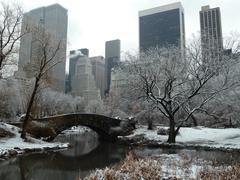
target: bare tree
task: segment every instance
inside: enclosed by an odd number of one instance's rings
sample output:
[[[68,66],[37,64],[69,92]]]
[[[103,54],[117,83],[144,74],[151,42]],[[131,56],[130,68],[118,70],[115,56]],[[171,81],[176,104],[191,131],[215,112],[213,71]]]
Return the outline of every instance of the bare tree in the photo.
[[[89,101],[89,102],[85,108],[85,112],[90,113],[100,114],[104,115],[104,105],[102,101],[103,100],[93,100]]]
[[[29,102],[28,102],[26,114],[24,119],[22,131],[21,136],[22,138],[26,138],[26,128],[30,120],[30,115],[34,102],[36,99],[37,95],[43,87],[44,89],[47,82],[49,82],[50,74],[49,75],[50,70],[56,66],[56,65],[62,61],[61,56],[60,59],[56,59],[58,53],[64,46],[62,42],[58,40],[50,33],[40,25],[40,26],[33,28],[32,29],[33,36],[34,38],[32,42],[33,51],[33,55],[31,61],[31,63],[27,65],[32,68],[30,70],[34,78],[34,83],[32,91]]]
[[[18,51],[20,38],[25,34],[29,32],[29,28],[26,26],[21,28],[21,24],[23,16],[23,11],[21,5],[14,3],[9,4],[5,2],[1,1],[0,2],[0,78],[1,76],[2,70],[5,65],[9,65],[16,64],[16,54]]]
[[[116,115],[117,110],[118,111],[120,104],[120,96],[119,94],[114,92],[115,91],[111,91],[105,99],[105,106],[107,114],[110,117],[114,117],[112,116]]]
[[[53,90],[50,88],[46,88],[41,91],[37,97],[38,97],[37,101],[34,101],[37,103],[35,103],[37,107],[37,111],[36,115],[39,117],[46,116],[51,116],[59,114],[72,113],[80,112],[84,112],[84,108],[86,104],[83,97],[77,96],[73,97],[72,95],[68,94],[64,94],[64,93]],[[100,108],[102,107],[97,107]]]
[[[136,56],[129,56],[128,64],[124,68],[129,73],[128,80],[129,85],[139,98],[150,101],[155,108],[159,110],[169,121],[169,126],[170,128],[168,140],[169,143],[175,143],[176,139],[176,136],[183,125],[195,112],[204,110],[204,106],[220,94],[227,90],[239,86],[239,77],[230,70],[238,63],[236,58],[232,58],[232,55],[226,57],[223,53],[221,60],[212,59],[208,62],[203,62],[201,51],[201,45],[198,41],[194,41],[186,50],[186,56],[177,48],[173,47],[158,49],[154,49]],[[184,116],[182,118],[178,118],[179,113],[181,113],[184,112]]]
[[[3,79],[1,79],[0,82],[0,114],[1,120],[5,119],[8,120],[12,119],[11,120],[15,118],[16,114],[20,113],[21,109],[21,105],[22,95],[21,97],[18,88],[19,90],[19,83],[18,83],[14,81]]]

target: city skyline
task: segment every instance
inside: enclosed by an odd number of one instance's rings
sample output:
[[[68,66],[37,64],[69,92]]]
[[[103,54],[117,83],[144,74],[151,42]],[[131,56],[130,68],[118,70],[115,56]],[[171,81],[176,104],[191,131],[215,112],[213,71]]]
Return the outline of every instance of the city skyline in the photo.
[[[193,33],[197,35],[200,31],[200,27],[199,12],[202,6],[209,5],[212,7],[220,7],[222,15],[222,23],[223,37],[227,35],[231,32],[240,32],[240,22],[231,20],[233,16],[236,17],[240,13],[238,10],[240,3],[233,0],[227,1],[222,0],[218,1],[210,0],[206,0],[194,2],[190,2],[186,0],[177,1],[173,0],[163,0],[159,1],[151,0],[133,0],[130,2],[126,0],[115,2],[109,0],[97,1],[91,0],[80,3],[76,0],[72,0],[70,4],[67,0],[45,0],[39,1],[21,0],[26,11],[42,6],[46,6],[51,4],[58,3],[68,10],[69,23],[68,24],[68,52],[73,49],[86,48],[90,49],[90,56],[104,55],[105,49],[104,45],[106,40],[107,41],[114,39],[120,39],[122,43],[121,48],[122,52],[131,51],[137,52],[138,48],[138,11],[177,2],[181,2],[185,12],[185,19],[186,41],[191,38]]]

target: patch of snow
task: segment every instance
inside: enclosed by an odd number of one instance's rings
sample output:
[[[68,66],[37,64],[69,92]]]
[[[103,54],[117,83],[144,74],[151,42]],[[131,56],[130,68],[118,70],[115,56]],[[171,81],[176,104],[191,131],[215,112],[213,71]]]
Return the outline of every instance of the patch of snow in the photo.
[[[86,132],[93,131],[89,128],[84,126],[74,126],[70,128],[63,131],[62,133],[65,134],[84,134]]]
[[[227,148],[240,149],[240,129],[238,128],[237,128],[218,129],[201,127],[202,128],[181,128],[180,130],[180,134],[177,136],[176,141],[178,142],[190,144],[197,145],[213,147],[218,148]]]
[[[0,138],[0,156],[5,155],[3,154],[8,154],[10,150],[13,150],[18,152],[19,153],[20,153],[27,149],[33,149],[31,150],[37,149],[52,148],[67,148],[69,144],[65,143],[50,143],[46,142],[36,139],[29,137],[28,138],[28,142],[24,141],[20,136],[20,132],[19,134],[20,129],[14,126],[0,122],[0,128],[2,128],[14,134],[15,136],[10,138],[8,137],[4,138]]]
[[[236,149],[240,149],[240,128],[217,129],[211,128],[200,127],[194,128],[196,127],[190,128],[182,127],[179,134],[176,138],[176,142],[178,143],[196,146],[205,146],[215,148]],[[157,133],[157,129],[153,130],[148,130],[146,126],[141,126],[132,132],[134,133],[126,137],[126,138],[131,139],[139,135],[143,135],[144,138],[148,140],[157,142],[158,143],[166,142],[168,137],[167,135],[158,135]],[[160,127],[163,128],[168,128],[166,127]]]
[[[134,138],[134,137],[139,135],[143,135],[145,139],[147,139],[153,141],[161,142],[167,139],[166,137],[159,135],[158,135],[156,130],[148,130],[146,126],[141,126],[139,127],[132,132],[134,133],[128,136],[125,136],[130,139]]]

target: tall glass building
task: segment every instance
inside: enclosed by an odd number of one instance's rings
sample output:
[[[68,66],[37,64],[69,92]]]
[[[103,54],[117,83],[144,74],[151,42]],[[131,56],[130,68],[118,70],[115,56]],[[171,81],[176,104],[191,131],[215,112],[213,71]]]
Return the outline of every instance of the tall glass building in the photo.
[[[62,47],[55,56],[55,60],[58,61],[60,58],[62,61],[49,71],[49,74],[51,81],[50,87],[58,91],[63,92],[65,91],[65,74],[66,52],[67,36],[68,16],[68,12],[65,8],[58,4],[54,4],[45,7],[41,7],[30,11],[24,14],[22,26],[23,27],[32,25],[37,27],[40,26],[46,30],[54,36],[54,40],[61,41]],[[20,42],[20,46],[18,66],[19,71],[25,71],[26,74],[28,74],[27,77],[31,77],[32,75],[30,65],[34,58],[33,58],[36,54],[37,46],[36,48],[33,44],[36,35],[32,33],[28,33],[21,38]]]
[[[115,39],[117,40],[106,41],[105,46],[105,79],[106,85],[105,90],[105,94],[109,93],[111,80],[111,72],[112,68],[113,68],[119,64],[120,60],[120,51],[121,47],[120,45],[120,41],[119,39]]]
[[[141,51],[145,51],[151,48],[157,47],[161,48],[167,46],[176,46],[181,48],[181,50],[184,50],[185,44],[185,39],[184,16],[184,11],[182,6],[180,2],[170,4],[141,11],[139,11],[139,45]]]
[[[200,17],[201,41],[202,47],[203,60],[207,62],[211,59],[219,60],[221,58],[221,54],[223,51],[223,40],[222,35],[221,16],[220,9],[219,7],[215,8],[210,8],[210,6],[208,5],[202,7],[200,13],[199,11]]]

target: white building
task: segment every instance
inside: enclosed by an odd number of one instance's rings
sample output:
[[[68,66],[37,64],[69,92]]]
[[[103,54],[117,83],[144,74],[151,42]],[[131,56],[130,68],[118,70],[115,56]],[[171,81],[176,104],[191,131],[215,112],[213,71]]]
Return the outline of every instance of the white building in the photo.
[[[91,101],[92,100],[99,100],[101,99],[100,95],[100,91],[96,86],[96,84],[93,73],[92,72],[92,65],[90,59],[86,56],[80,56],[76,64],[75,70],[75,74],[72,80],[72,85],[71,83],[72,88],[72,92],[71,90],[72,95],[84,97],[87,102]]]
[[[111,83],[110,92],[114,92],[116,94],[120,95],[123,90],[124,92],[124,90],[127,86],[127,74],[117,69],[112,69],[111,74]]]

